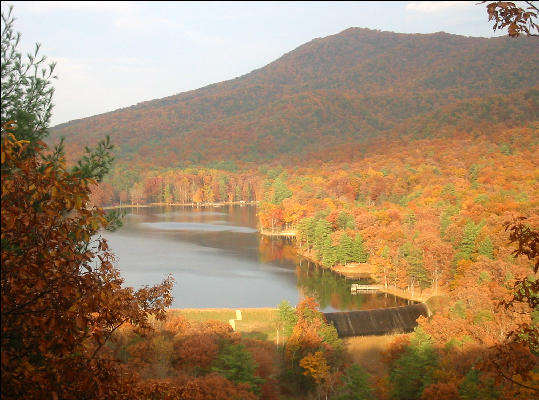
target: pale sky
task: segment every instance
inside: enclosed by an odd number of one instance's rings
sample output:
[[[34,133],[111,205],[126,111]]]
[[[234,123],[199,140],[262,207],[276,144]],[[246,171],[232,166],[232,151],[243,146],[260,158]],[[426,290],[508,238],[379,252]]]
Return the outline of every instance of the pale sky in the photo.
[[[36,41],[42,44],[41,54],[57,62],[53,115],[51,126],[64,122],[134,105],[139,102],[160,98],[238,77],[264,66],[312,39],[336,34],[350,27],[357,27],[404,33],[430,33],[442,31],[458,35],[487,37],[500,36],[503,32],[494,34],[484,4],[477,5],[478,1],[464,2],[451,1],[443,2],[422,1],[406,2],[142,2],[72,2],[68,1],[10,2],[2,1],[2,12],[7,12],[9,4],[14,4],[15,30],[23,34],[19,48],[23,53],[32,50]]]

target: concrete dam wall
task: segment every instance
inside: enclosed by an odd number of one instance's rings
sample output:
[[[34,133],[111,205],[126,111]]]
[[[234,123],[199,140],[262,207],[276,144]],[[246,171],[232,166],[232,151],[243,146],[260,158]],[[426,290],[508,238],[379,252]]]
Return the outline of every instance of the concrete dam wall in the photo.
[[[420,316],[429,316],[429,311],[427,305],[423,303],[416,304],[398,307],[379,309],[344,312],[325,313],[325,317],[329,323],[333,323],[340,337],[376,335],[380,335],[392,333],[411,332],[417,325],[416,319]]]

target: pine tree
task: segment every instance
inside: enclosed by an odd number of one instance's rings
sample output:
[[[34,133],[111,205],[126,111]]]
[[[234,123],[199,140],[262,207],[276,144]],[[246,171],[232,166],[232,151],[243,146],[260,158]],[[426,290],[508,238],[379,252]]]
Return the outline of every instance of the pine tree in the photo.
[[[422,289],[428,287],[430,283],[428,278],[428,274],[423,264],[423,252],[419,249],[413,246],[412,242],[406,242],[401,248],[401,254],[405,259],[408,265],[407,270],[407,274],[410,279],[414,284],[418,283]]]
[[[415,213],[412,211],[410,211],[405,217],[404,222],[411,228],[415,225],[416,219]]]
[[[273,187],[273,192],[272,203],[276,205],[280,205],[284,199],[292,197],[292,192],[287,186],[280,176],[274,180]]]
[[[339,394],[336,400],[368,400],[372,399],[372,394],[373,390],[370,385],[369,379],[369,375],[361,366],[354,364],[347,369],[347,370],[343,380],[344,385]]]
[[[283,300],[278,307],[278,315],[279,323],[282,325],[285,336],[291,336],[293,329],[296,324],[298,319],[295,308],[291,306],[287,300]]]
[[[484,222],[481,222],[477,225],[470,221],[465,225],[462,238],[454,261],[467,260],[472,260],[475,249],[475,242],[478,235],[484,225]]]
[[[299,223],[297,227],[298,235],[298,240],[306,242],[308,248],[312,247],[314,242],[314,234],[316,222],[315,218],[311,217],[302,219]]]
[[[337,248],[337,256],[339,264],[345,265],[353,260],[353,248],[354,244],[353,239],[346,234],[343,234],[340,238],[339,245]]]
[[[27,150],[32,154],[39,141],[48,135],[48,129],[53,107],[52,98],[54,90],[50,79],[57,79],[53,75],[56,63],[45,65],[46,56],[39,54],[40,45],[36,43],[34,52],[27,55],[25,60],[17,49],[22,34],[14,32],[14,19],[12,15],[13,6],[10,7],[6,16],[2,11],[1,58],[1,124],[2,128],[10,121],[16,121],[17,129],[12,132],[17,140],[26,140],[30,142]]]
[[[326,237],[328,237],[331,233],[331,224],[325,219],[323,218],[316,221],[314,228],[314,234],[313,247],[318,251],[322,251],[322,246],[324,245]]]
[[[390,369],[389,381],[393,390],[393,398],[398,399],[419,399],[424,389],[433,382],[434,378],[433,373],[436,369],[438,365],[438,357],[433,345],[433,339],[420,328],[417,328],[411,338],[410,344],[406,348],[402,355],[391,364]]]
[[[219,355],[212,366],[212,371],[219,373],[229,380],[234,383],[244,383],[248,384],[253,392],[260,393],[260,387],[264,380],[254,374],[258,366],[243,344],[239,343],[237,344],[225,344]]]
[[[364,244],[363,239],[360,233],[357,233],[354,239],[353,243],[352,254],[352,260],[362,263],[368,262],[369,254],[364,247]]]
[[[354,218],[350,215],[343,211],[342,211],[337,218],[336,222],[338,229],[342,230],[349,229],[355,229],[355,225]]]
[[[332,245],[331,235],[327,235],[324,240],[321,251],[321,255],[322,263],[325,267],[331,267],[337,263],[338,259],[337,253],[337,249]]]
[[[479,246],[478,250],[479,254],[480,254],[487,257],[491,259],[494,259],[494,248],[491,239],[487,236]]]

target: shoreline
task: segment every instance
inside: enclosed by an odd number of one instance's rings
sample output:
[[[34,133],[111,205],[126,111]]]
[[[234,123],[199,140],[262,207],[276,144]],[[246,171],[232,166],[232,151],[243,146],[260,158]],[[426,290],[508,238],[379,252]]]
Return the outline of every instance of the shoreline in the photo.
[[[279,309],[276,307],[241,307],[233,308],[227,307],[221,308],[213,307],[211,308],[169,308],[165,310],[168,312],[180,312],[203,311],[211,312],[216,311],[221,312],[230,311],[234,312],[237,310],[242,310],[253,311],[257,310],[262,311],[273,311]]]
[[[303,251],[300,247],[294,246],[298,255],[308,260],[314,264],[319,268],[328,269],[345,278],[352,279],[369,279],[376,281],[374,268],[371,264],[365,263],[351,263],[344,265],[338,265],[330,267],[325,267],[308,252]],[[158,206],[171,206],[194,207],[198,208],[207,207],[220,207],[234,205],[246,206],[257,205],[260,201],[236,201],[232,202],[192,203],[159,203],[137,204],[126,204],[102,207],[102,209],[107,210],[128,208],[146,208]],[[442,292],[434,294],[429,291],[425,294],[421,293],[412,295],[410,292],[393,286],[389,286],[375,291],[392,294],[405,299],[414,301],[424,303],[431,297],[445,294]],[[272,231],[264,229],[258,229],[257,232],[261,235],[271,237],[296,238],[298,232],[293,229],[278,231]],[[232,308],[194,308],[176,309],[167,309],[167,311],[198,311],[202,310],[211,311],[218,311],[237,310]],[[236,309],[255,310],[274,310],[277,308],[265,307],[246,307]]]
[[[222,202],[200,203],[156,203],[134,204],[125,204],[119,205],[103,206],[99,208],[106,210],[128,208],[144,208],[160,206],[175,206],[194,207],[198,208],[205,207],[219,207],[231,205],[256,205],[260,202],[256,201],[237,201],[233,202]]]
[[[307,252],[296,246],[294,247],[298,255],[308,260],[314,264],[319,268],[328,269],[348,279],[368,279],[377,282],[375,268],[372,264],[366,263],[351,263],[344,265],[336,265],[328,268],[321,265],[319,261],[315,259],[311,252]],[[391,294],[409,300],[415,301],[421,303],[425,303],[429,298],[440,295],[444,295],[446,293],[440,292],[436,294],[425,291],[423,293],[418,289],[418,293],[413,295],[408,291],[393,286],[389,286],[376,290],[377,292]],[[296,231],[291,231],[269,232],[260,230],[260,234],[268,236],[292,237],[296,237]]]
[[[259,229],[258,233],[264,236],[275,237],[296,237],[297,231],[293,230],[288,230],[276,232],[269,231],[264,229]]]

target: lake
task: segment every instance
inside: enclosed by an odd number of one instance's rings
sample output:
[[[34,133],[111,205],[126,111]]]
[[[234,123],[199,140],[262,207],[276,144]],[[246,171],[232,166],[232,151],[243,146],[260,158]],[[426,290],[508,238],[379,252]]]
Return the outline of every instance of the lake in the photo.
[[[124,224],[118,231],[103,233],[117,259],[117,265],[127,286],[138,288],[144,285],[156,285],[172,273],[175,280],[172,308],[220,308],[275,307],[283,300],[288,300],[294,307],[304,296],[314,296],[320,304],[320,310],[327,312],[390,307],[409,304],[407,300],[381,293],[350,294],[350,285],[360,280],[346,279],[328,270],[315,267],[312,263],[297,254],[290,239],[261,236],[257,231],[256,206],[226,205],[215,207],[190,207],[174,206],[144,207],[127,209]]]

